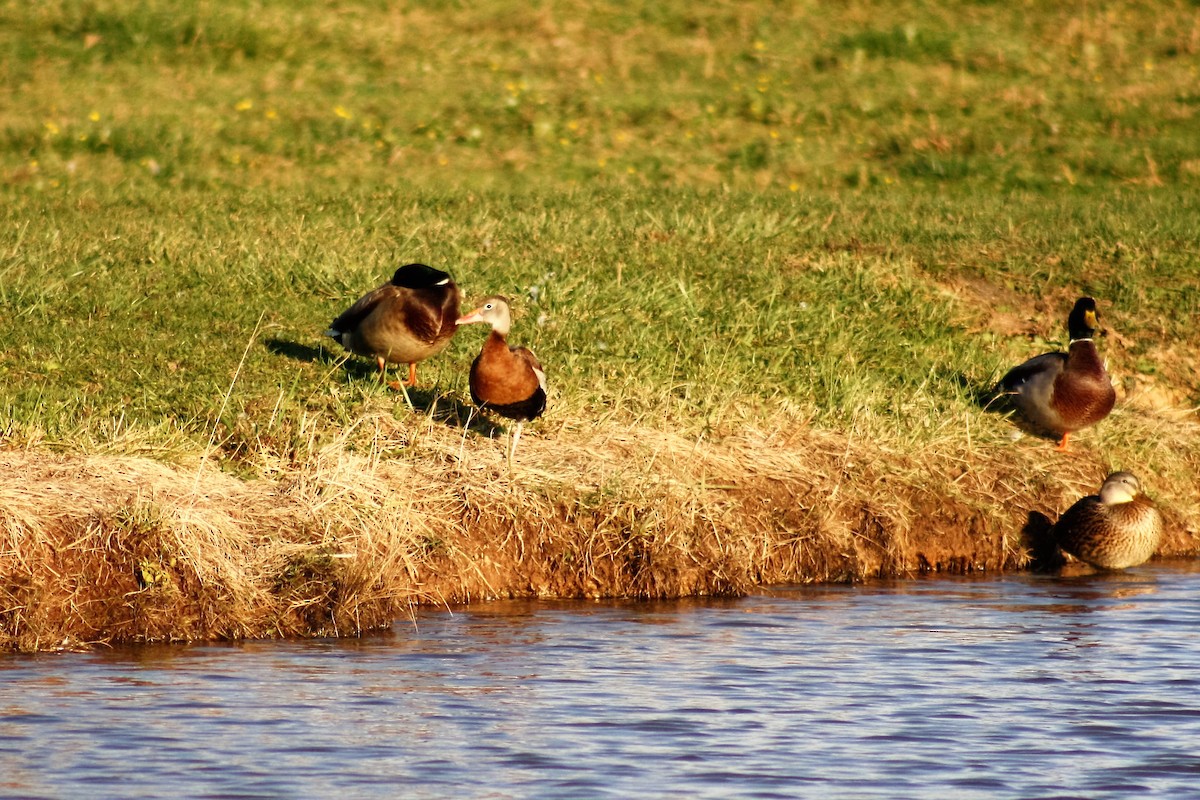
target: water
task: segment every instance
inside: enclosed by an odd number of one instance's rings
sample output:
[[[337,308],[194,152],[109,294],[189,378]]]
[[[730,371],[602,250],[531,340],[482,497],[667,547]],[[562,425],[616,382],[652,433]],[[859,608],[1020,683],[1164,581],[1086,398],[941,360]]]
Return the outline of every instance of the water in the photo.
[[[1200,796],[1200,564],[1156,563],[1123,574],[1074,577],[1020,576],[784,590],[738,600],[659,603],[500,603],[457,612],[429,611],[385,634],[360,640],[130,648],[83,654],[0,657],[0,798],[153,797],[271,798],[491,797],[1185,798]]]

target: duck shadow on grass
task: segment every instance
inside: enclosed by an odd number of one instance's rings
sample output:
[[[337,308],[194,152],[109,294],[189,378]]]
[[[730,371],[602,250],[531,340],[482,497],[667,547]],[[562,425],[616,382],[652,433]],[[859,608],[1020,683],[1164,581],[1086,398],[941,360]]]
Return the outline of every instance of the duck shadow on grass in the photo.
[[[271,338],[264,341],[265,348],[274,354],[298,361],[317,364],[332,368],[341,367],[353,378],[362,380],[371,379],[378,380],[378,371],[374,364],[357,358],[349,357],[343,352],[334,352],[322,346],[315,347],[284,339]]]
[[[982,410],[990,413],[1005,414],[1011,413],[1015,408],[1008,394],[1000,390],[997,380],[981,381],[959,371],[950,371],[940,376],[945,380],[957,386],[961,391],[971,402]]]
[[[1020,414],[1010,394],[1000,389],[998,381],[994,379],[984,382],[974,379],[962,372],[951,372],[942,377],[960,388],[965,396],[984,412],[1007,417],[1013,425],[1027,434],[1045,438],[1056,439],[1056,437],[1029,424]],[[1066,558],[1056,543],[1053,531],[1054,521],[1040,511],[1029,511],[1026,522],[1020,533],[1020,544],[1031,554],[1028,566],[1031,571],[1052,573],[1061,570],[1066,563]]]
[[[434,388],[410,387],[406,390],[393,390],[399,402],[404,402],[405,392],[414,411],[425,415],[446,426],[470,431],[492,439],[507,429],[493,422],[476,408]],[[322,346],[315,347],[284,339],[270,338],[263,343],[271,353],[298,361],[319,364],[332,368],[341,367],[353,381],[379,382],[379,373],[374,363],[332,351]]]
[[[1051,441],[1058,441],[1059,436],[1031,424],[1022,416],[1013,399],[1013,395],[1000,389],[998,380],[983,382],[973,378],[961,372],[951,372],[944,376],[949,381],[960,388],[963,394],[983,412],[1007,418],[1012,425],[1027,435]]]

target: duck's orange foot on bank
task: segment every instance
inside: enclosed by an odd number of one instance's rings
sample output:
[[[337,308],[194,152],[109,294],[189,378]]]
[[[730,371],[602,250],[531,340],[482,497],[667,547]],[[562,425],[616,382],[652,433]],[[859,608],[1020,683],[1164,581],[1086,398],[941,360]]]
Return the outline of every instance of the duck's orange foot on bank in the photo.
[[[402,388],[410,388],[416,385],[416,363],[410,363],[408,379],[405,381],[393,381],[388,383],[389,388],[399,391]]]

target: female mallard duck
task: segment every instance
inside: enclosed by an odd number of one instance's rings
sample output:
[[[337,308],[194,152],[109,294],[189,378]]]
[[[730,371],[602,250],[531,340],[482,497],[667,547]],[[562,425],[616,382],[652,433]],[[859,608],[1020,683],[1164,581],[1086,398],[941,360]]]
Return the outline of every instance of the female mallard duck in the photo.
[[[1064,513],[1053,527],[1054,538],[1062,550],[1081,560],[1099,568],[1117,570],[1141,564],[1155,553],[1162,539],[1162,518],[1154,503],[1142,493],[1138,479],[1130,472],[1114,472],[1106,478],[1097,496],[1088,496],[1079,500]]]
[[[415,263],[398,268],[390,281],[363,296],[334,320],[326,333],[351,352],[376,359],[382,380],[386,380],[386,363],[408,363],[409,373],[405,386],[415,385],[416,363],[443,351],[456,331],[455,321],[460,311],[459,291],[449,274],[423,264]],[[392,388],[399,388],[400,382],[391,382]]]
[[[480,307],[456,320],[456,325],[484,322],[491,325],[491,332],[470,369],[469,385],[473,401],[482,409],[489,409],[502,416],[516,421],[507,458],[510,471],[523,424],[540,416],[546,408],[546,380],[542,365],[529,349],[522,347],[509,347],[507,338],[511,325],[511,315],[508,303],[502,296],[492,296],[485,299]]]
[[[1040,355],[1010,370],[1000,381],[1000,390],[1014,396],[1015,403],[1022,416],[1036,428],[1061,436],[1057,450],[1066,450],[1069,436],[1072,432],[1096,423],[1109,414],[1115,403],[1116,393],[1092,340],[1099,326],[1096,304],[1091,297],[1078,299],[1067,320],[1070,339],[1068,353],[1054,352]]]

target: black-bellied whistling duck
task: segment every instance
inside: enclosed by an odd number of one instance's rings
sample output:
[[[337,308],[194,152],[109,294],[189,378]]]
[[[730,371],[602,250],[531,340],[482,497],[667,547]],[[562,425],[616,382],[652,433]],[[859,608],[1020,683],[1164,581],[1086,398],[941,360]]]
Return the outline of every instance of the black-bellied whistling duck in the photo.
[[[1034,427],[1061,437],[1057,450],[1066,450],[1069,436],[1074,431],[1095,424],[1109,414],[1115,404],[1115,390],[1093,342],[1099,326],[1096,304],[1091,297],[1083,297],[1076,301],[1067,321],[1070,339],[1068,353],[1052,352],[1037,356],[1010,370],[1000,381],[1000,389],[1014,397],[1014,401],[1022,416]]]
[[[511,325],[511,314],[507,300],[499,295],[486,298],[479,307],[457,320],[458,325],[482,322],[490,324],[491,332],[471,367],[469,382],[472,399],[482,409],[487,409],[516,422],[507,458],[510,471],[517,446],[524,423],[540,416],[546,408],[546,381],[542,365],[527,347],[509,347],[507,340]]]
[[[1152,500],[1143,494],[1138,479],[1130,472],[1114,472],[1106,478],[1098,494],[1082,498],[1064,512],[1053,528],[1054,537],[1060,548],[1075,557],[1096,567],[1115,570],[1138,565],[1149,559],[1159,547],[1162,537],[1162,517]]]
[[[408,378],[402,385],[413,386],[416,380],[416,363],[442,351],[456,332],[455,322],[460,312],[459,290],[447,272],[414,262],[397,269],[391,280],[366,294],[335,319],[326,333],[351,352],[376,359],[382,381],[386,381],[386,364],[408,363]],[[392,388],[400,388],[400,382],[391,382]]]

